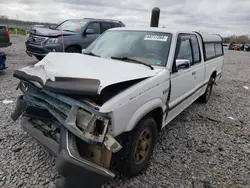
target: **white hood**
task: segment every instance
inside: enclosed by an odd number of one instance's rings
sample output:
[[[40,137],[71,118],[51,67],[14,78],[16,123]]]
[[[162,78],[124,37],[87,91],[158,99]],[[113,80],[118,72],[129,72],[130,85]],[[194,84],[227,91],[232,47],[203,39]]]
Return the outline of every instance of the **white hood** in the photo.
[[[100,81],[100,86],[98,92],[100,95],[101,90],[107,86],[117,83],[132,80],[149,77],[156,75],[163,68],[159,68],[152,70],[148,67],[140,64],[123,62],[118,60],[107,59],[80,54],[70,53],[49,53],[44,59],[33,66],[26,67],[19,70],[31,76],[35,76],[41,78],[44,84],[45,84],[48,79],[55,82],[55,77],[73,78],[77,78],[96,79]]]

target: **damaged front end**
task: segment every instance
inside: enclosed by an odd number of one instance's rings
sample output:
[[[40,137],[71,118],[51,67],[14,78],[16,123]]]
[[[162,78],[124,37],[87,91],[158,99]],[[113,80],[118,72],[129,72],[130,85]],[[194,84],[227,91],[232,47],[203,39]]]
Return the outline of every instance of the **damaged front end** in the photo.
[[[18,87],[24,94],[17,99],[16,108],[12,115],[12,119],[17,120],[21,115],[21,124],[25,131],[32,135],[33,137],[44,145],[57,156],[56,166],[61,177],[57,182],[57,187],[75,187],[98,187],[114,178],[115,174],[109,171],[112,154],[120,150],[121,146],[110,133],[111,125],[111,115],[107,113],[103,113],[99,112],[99,107],[88,101],[79,100],[49,91],[43,88],[38,88],[32,81],[26,80],[22,80]],[[94,178],[94,180],[89,180]]]

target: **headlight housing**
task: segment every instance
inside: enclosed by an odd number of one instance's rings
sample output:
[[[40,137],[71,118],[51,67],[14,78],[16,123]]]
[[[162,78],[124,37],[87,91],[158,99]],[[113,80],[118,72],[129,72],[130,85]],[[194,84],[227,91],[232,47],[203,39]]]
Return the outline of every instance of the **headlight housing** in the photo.
[[[62,37],[57,37],[59,38],[49,38],[46,43],[49,44],[63,43],[62,42]]]

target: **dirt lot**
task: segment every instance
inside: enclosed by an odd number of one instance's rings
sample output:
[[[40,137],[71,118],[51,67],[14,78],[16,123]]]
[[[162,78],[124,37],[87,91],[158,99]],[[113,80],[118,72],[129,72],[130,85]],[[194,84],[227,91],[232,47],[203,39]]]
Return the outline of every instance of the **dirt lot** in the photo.
[[[201,188],[229,187],[231,188],[250,187],[250,90],[243,87],[247,85],[250,89],[250,53],[244,52],[240,52],[226,51],[223,76],[217,87],[214,87],[213,93],[211,99],[208,104],[195,103],[188,108],[167,127],[163,130],[161,134],[148,170],[139,176],[131,179],[127,179],[119,176],[112,182],[102,187],[106,188],[110,187],[139,188],[144,187],[148,188],[152,187]],[[12,77],[13,70],[37,63],[36,59],[28,57],[25,53],[25,49],[24,45],[25,37],[19,36],[17,37],[12,37],[13,44],[10,48],[2,49],[7,55],[7,64],[9,68],[5,71],[0,73],[0,144],[0,187],[5,188],[11,188],[22,187],[26,188],[33,187],[39,188],[54,187],[54,182],[57,177],[55,166],[55,159],[39,144],[21,129],[19,122],[13,123],[9,116],[14,109],[15,103],[3,104],[3,100],[15,100],[20,93],[15,90],[18,81]]]

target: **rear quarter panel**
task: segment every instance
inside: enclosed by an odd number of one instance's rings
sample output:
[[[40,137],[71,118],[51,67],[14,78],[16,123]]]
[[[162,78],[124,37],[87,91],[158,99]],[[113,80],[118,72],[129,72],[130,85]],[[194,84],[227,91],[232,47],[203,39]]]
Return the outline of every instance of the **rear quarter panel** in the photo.
[[[207,83],[209,80],[211,76],[215,71],[217,76],[217,78],[216,76],[216,81],[219,78],[218,75],[222,73],[222,71],[224,60],[224,56],[222,56],[206,61],[205,64],[206,69],[204,83]],[[206,84],[202,89],[202,93],[204,93],[206,89]]]
[[[205,81],[208,81],[211,76],[214,73],[212,72],[216,72],[216,75],[218,75],[222,73],[223,64],[224,60],[224,56],[222,56],[206,61],[205,64],[206,68]]]

